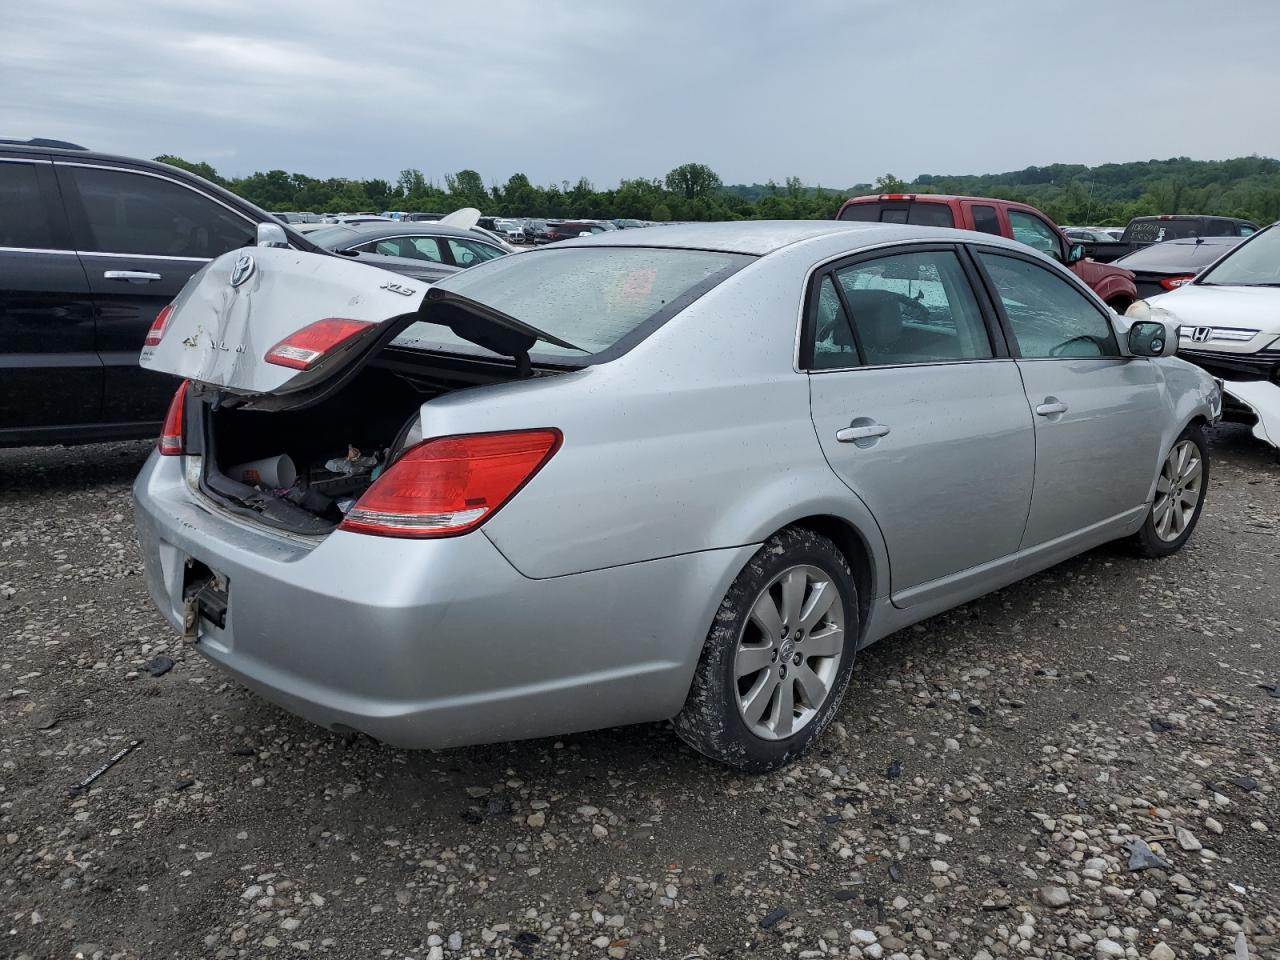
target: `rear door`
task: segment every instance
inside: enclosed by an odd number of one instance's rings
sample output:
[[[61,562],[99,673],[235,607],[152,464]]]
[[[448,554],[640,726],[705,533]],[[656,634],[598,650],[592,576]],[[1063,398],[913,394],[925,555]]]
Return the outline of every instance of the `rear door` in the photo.
[[[989,326],[973,283],[977,273],[959,248],[951,245],[902,247],[858,257],[820,273],[813,288],[802,360],[811,374],[811,414],[820,444],[831,466],[870,509],[882,529],[891,559],[891,588],[895,604],[908,607],[955,582],[952,578],[1017,552],[1033,490],[1034,429],[1015,362],[1009,358],[1000,333]]]
[[[256,223],[235,209],[181,181],[155,172],[106,165],[59,161],[55,166],[67,205],[74,240],[93,298],[96,317],[96,347],[104,369],[103,419],[119,423],[160,422],[176,385],[171,378],[139,367],[139,355],[147,330],[161,308],[175,297],[192,274],[217,255],[255,242]]]
[[[1008,342],[1015,354],[1035,423],[1036,453],[1035,488],[1022,546],[1027,549],[1113,521],[1118,523],[1145,504],[1156,470],[1163,406],[1161,378],[1151,359],[1123,356],[1107,311],[1070,279],[1032,256],[1005,249],[979,248],[975,254],[999,307]]]
[[[100,421],[103,373],[95,346],[92,306],[86,277],[74,253],[51,162],[45,157],[0,157],[0,442],[22,442],[21,431],[34,429],[47,437],[51,428],[74,428]]]

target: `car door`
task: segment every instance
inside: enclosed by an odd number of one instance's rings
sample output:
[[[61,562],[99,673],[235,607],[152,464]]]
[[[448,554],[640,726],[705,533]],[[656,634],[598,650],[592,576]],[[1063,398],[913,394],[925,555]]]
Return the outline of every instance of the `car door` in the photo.
[[[50,160],[31,157],[0,157],[0,443],[22,443],[24,431],[36,431],[49,438],[51,429],[79,427],[101,419],[103,368],[96,352],[92,306],[87,280],[74,252]]]
[[[1159,424],[1163,417],[1160,375],[1151,359],[1123,356],[1107,309],[1070,276],[1034,257],[1009,250],[986,249],[976,251],[1020,370],[1028,401],[1035,414],[1036,460],[1035,487],[1022,548],[1032,548],[1060,538],[1123,522],[1145,506],[1159,457]]]
[[[153,171],[66,161],[55,164],[67,207],[74,241],[93,297],[96,321],[96,346],[104,370],[103,419],[118,423],[160,422],[175,388],[172,378],[140,368],[138,359],[145,335],[159,310],[176,295],[192,274],[215,256],[255,242],[256,223],[233,208],[183,182]]]
[[[974,287],[976,271],[958,246],[930,244],[865,255],[819,272],[809,299],[810,311],[801,357],[810,374],[812,420],[826,460],[874,514],[889,549],[893,603],[907,607],[955,584],[964,573],[1013,555],[1019,547],[1034,482],[1034,430],[1018,372]]]

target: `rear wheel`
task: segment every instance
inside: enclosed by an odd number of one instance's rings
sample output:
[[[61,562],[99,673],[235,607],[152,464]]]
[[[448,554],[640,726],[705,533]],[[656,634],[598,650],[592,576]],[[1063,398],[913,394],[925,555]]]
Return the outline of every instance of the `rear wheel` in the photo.
[[[1203,427],[1193,423],[1178,437],[1162,464],[1151,508],[1142,527],[1132,540],[1136,551],[1143,557],[1160,557],[1174,553],[1183,546],[1196,526],[1208,487],[1209,459]]]
[[[705,644],[686,703],[673,724],[684,741],[707,756],[747,772],[763,772],[777,768],[800,754],[825,728],[837,710],[850,676],[858,631],[858,604],[852,573],[845,558],[830,540],[805,529],[786,529],[769,539],[741,572],[723,600]]]

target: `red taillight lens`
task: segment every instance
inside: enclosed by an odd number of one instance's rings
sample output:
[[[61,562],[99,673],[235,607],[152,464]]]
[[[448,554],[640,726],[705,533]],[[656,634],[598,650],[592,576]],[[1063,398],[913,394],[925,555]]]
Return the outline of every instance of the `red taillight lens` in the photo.
[[[1162,278],[1159,282],[1162,287],[1167,290],[1173,290],[1191,282],[1194,278],[1194,274],[1182,276]]]
[[[163,423],[162,431],[157,443],[158,453],[168,456],[184,454],[183,430],[185,399],[189,381],[183,380],[174,395]]]
[[[339,527],[343,530],[390,537],[429,538],[461,535],[476,529],[513,497],[546,464],[562,444],[562,434],[555,428],[500,433],[478,434],[432,439],[413,447],[382,474],[351,509]]]
[[[159,344],[164,335],[173,310],[173,304],[167,304],[160,310],[148,331],[144,341],[144,346],[154,346]]]
[[[339,318],[327,318],[311,324],[297,331],[275,345],[265,355],[266,362],[300,370],[308,370],[324,356],[370,327],[370,322]]]

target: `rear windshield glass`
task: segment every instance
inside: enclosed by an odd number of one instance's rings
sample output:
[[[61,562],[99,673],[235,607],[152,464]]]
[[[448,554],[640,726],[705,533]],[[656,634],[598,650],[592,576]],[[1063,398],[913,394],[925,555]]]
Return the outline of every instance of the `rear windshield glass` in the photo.
[[[546,249],[497,259],[454,275],[436,284],[489,306],[584,349],[590,355],[600,354],[650,323],[657,326],[755,258],[746,255],[696,250],[629,247],[573,247]],[[438,324],[414,323],[396,340],[394,345],[472,353],[482,350]],[[586,354],[539,341],[531,353],[552,360],[586,358]]]
[[[1157,243],[1173,239],[1187,238],[1211,234],[1206,232],[1201,221],[1197,219],[1179,220],[1162,220],[1154,219],[1130,223],[1126,239],[1132,241]]]
[[[931,202],[892,202],[851,204],[840,213],[840,219],[848,221],[894,223],[946,227],[954,227],[954,220],[950,207],[943,203]]]
[[[1172,271],[1187,269],[1196,269],[1209,263],[1221,256],[1231,246],[1239,242],[1238,238],[1220,238],[1203,242],[1181,241],[1157,244],[1142,248],[1115,261],[1113,265],[1135,270]]]

